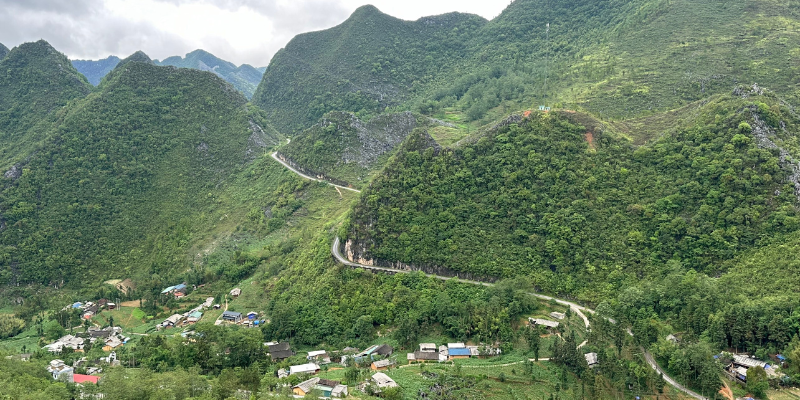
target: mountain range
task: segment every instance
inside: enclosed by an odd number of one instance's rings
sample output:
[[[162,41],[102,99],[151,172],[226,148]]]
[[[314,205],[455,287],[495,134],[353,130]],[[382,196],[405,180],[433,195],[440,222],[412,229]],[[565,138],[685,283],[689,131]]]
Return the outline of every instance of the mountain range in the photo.
[[[142,302],[127,319],[148,334],[125,354],[125,363],[164,373],[206,374],[222,399],[236,389],[271,392],[280,386],[277,363],[259,363],[264,341],[285,340],[309,347],[367,346],[378,340],[408,350],[429,337],[498,345],[506,358],[490,380],[465,372],[389,370],[420,394],[481,395],[537,398],[558,391],[566,398],[613,398],[665,392],[665,374],[704,394],[718,391],[722,366],[711,355],[743,351],[765,360],[777,353],[789,355],[784,384],[800,377],[798,267],[795,254],[800,242],[800,56],[800,4],[796,1],[699,2],[686,0],[576,1],[515,0],[494,20],[459,12],[404,21],[365,5],[333,29],[300,34],[278,52],[264,71],[225,62],[202,50],[158,62],[140,51],[127,58],[72,62],[43,40],[0,51],[0,265],[0,296],[25,325],[41,321],[44,309],[59,310],[79,297],[109,297],[105,280],[130,278],[138,287],[132,294],[112,293]],[[256,310],[266,317],[260,330],[196,326],[203,334],[187,339],[154,333],[159,320],[197,305],[161,293],[179,281],[197,290],[194,299],[225,298],[227,311]],[[598,313],[584,324],[566,306],[561,337],[527,328],[528,315],[546,316],[561,302],[532,302],[532,292],[543,292],[593,307]],[[537,358],[539,341],[550,340],[555,384],[545,382]],[[588,371],[582,352],[595,352],[601,366]],[[343,267],[331,254],[339,243],[352,268]],[[360,380],[359,369],[348,366],[339,378]],[[751,378],[746,391],[766,390]],[[29,326],[30,344],[43,336]],[[227,295],[234,286],[243,292],[238,299]]]
[[[262,77],[264,69],[258,69],[246,64],[237,67],[233,64],[223,60],[203,50],[196,50],[183,57],[177,56],[169,57],[161,61],[157,60],[153,61],[156,65],[195,69],[214,73],[232,84],[248,98],[251,98]],[[117,56],[110,56],[105,59],[99,60],[72,60],[73,66],[88,79],[91,84],[97,86],[106,75],[121,61]]]

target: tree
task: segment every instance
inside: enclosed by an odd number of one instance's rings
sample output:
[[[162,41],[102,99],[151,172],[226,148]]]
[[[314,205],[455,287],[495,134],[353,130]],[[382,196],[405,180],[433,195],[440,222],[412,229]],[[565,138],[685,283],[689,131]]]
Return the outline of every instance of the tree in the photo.
[[[46,322],[44,328],[44,335],[47,339],[52,340],[58,339],[66,334],[66,331],[63,326],[54,320],[49,320],[51,321]]]
[[[529,349],[533,352],[535,360],[538,361],[540,352],[541,341],[540,332],[539,328],[535,326],[529,326],[527,333],[527,338]]]
[[[766,399],[766,392],[769,388],[769,385],[766,373],[763,367],[752,367],[747,370],[747,390],[751,392],[756,398]]]

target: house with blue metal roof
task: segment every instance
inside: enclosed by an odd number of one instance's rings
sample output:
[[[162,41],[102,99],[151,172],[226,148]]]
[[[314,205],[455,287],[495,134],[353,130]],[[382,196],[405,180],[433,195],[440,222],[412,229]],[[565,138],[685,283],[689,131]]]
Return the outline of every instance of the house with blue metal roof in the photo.
[[[450,348],[452,349],[448,349],[448,360],[461,359],[470,358],[471,354],[471,353],[470,349],[466,348]]]

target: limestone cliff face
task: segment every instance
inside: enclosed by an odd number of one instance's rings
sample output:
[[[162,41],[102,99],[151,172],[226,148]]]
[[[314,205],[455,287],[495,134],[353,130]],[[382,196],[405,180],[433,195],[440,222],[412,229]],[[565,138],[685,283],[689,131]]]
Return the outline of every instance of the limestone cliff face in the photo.
[[[370,178],[374,172],[380,170],[387,159],[411,132],[421,124],[418,118],[410,112],[394,113],[377,116],[367,121],[363,121],[350,112],[330,112],[320,122],[295,138],[279,152],[279,157],[307,175],[312,175],[345,186],[360,186]]]
[[[456,271],[449,268],[430,264],[409,264],[396,261],[390,261],[372,258],[367,249],[366,243],[360,243],[350,239],[345,241],[342,253],[349,261],[365,265],[372,266],[390,268],[407,271],[419,271],[428,274],[432,274],[440,276],[450,277],[483,282],[495,282],[498,278]]]

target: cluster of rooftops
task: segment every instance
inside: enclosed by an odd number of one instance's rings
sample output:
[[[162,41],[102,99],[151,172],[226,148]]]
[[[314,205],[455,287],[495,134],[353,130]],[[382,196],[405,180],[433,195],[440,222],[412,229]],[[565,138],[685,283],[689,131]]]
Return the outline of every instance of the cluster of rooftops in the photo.
[[[407,361],[412,362],[437,361],[442,362],[457,359],[476,357],[488,357],[500,355],[501,353],[500,349],[492,346],[468,346],[463,343],[449,343],[445,345],[438,346],[434,343],[421,343],[418,350],[412,353],[407,353]]]

